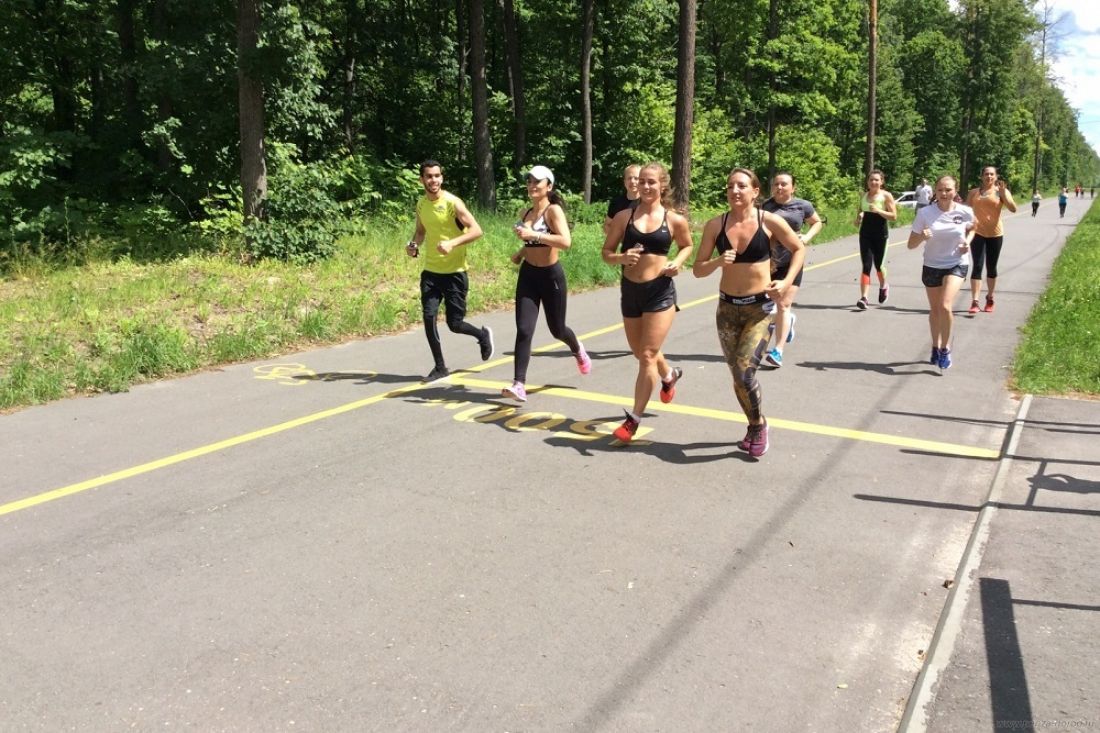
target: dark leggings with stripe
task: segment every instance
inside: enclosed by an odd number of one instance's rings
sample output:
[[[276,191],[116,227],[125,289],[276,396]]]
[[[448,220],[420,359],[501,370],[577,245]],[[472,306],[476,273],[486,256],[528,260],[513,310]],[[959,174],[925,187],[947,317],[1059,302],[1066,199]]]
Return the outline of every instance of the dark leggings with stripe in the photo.
[[[996,279],[998,275],[997,267],[1003,243],[1003,236],[989,237],[984,237],[980,235],[975,235],[971,245],[971,249],[973,265],[972,280],[982,280],[983,270],[983,265],[988,269],[987,278]]]
[[[774,303],[756,303],[744,305],[735,305],[719,300],[716,316],[717,328],[721,346],[733,379],[735,395],[750,423],[759,424],[762,419],[762,394],[756,372],[770,340],[769,327],[773,322]]]
[[[517,283],[515,317],[517,330],[514,365],[514,380],[526,383],[527,369],[530,361],[533,339],[541,303],[545,310],[546,323],[552,335],[567,344],[574,355],[579,352],[580,346],[575,334],[566,324],[567,296],[567,285],[565,275],[560,262],[547,267],[538,267],[525,262],[521,266]]]

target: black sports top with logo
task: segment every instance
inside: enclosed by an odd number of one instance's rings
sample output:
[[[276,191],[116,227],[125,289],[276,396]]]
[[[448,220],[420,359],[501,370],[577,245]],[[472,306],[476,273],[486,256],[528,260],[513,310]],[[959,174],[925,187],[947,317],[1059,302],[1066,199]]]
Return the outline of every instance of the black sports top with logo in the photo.
[[[540,234],[551,233],[548,225],[545,220],[545,209],[543,213],[529,227]],[[541,242],[536,242],[533,240],[527,240],[523,243],[525,247],[549,247],[549,245]],[[524,222],[533,209],[527,209],[522,218]]]
[[[738,252],[736,262],[750,264],[770,260],[770,249],[769,238],[764,228],[763,221],[763,211],[758,208],[758,228],[747,244],[743,252]],[[728,215],[728,211],[723,217],[719,234],[714,244],[720,254],[732,249],[726,231],[726,226]]]
[[[640,244],[644,249],[643,254],[667,256],[671,246],[673,239],[667,220],[667,209],[660,226],[652,232],[647,233],[641,232],[634,226],[635,211],[633,209],[626,227],[620,251],[625,252]]]

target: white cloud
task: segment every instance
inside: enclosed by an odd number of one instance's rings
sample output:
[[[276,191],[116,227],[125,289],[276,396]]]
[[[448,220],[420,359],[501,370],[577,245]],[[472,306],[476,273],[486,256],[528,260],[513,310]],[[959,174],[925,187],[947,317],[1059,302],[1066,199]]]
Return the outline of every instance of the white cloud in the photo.
[[[1071,106],[1079,111],[1079,128],[1086,139],[1094,149],[1100,151],[1100,41],[1095,35],[1100,31],[1100,4],[1092,0],[1055,0],[1052,4],[1057,13],[1064,11],[1072,13],[1074,32],[1060,42],[1060,54],[1052,66],[1052,70],[1060,87],[1064,92]]]
[[[1073,14],[1075,24],[1078,30],[1087,33],[1096,33],[1100,28],[1100,5],[1093,0],[1054,0],[1050,3],[1056,13],[1067,12]]]

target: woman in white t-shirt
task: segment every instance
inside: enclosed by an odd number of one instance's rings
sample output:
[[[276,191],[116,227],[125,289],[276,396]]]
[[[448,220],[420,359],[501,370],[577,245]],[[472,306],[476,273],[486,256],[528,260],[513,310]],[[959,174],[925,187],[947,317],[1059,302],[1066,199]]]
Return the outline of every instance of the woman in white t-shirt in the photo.
[[[958,186],[957,179],[950,175],[943,175],[935,183],[935,205],[927,206],[916,213],[907,245],[909,249],[915,249],[924,243],[922,281],[925,286],[930,308],[929,321],[932,340],[930,363],[944,369],[951,367],[951,341],[954,316],[952,309],[953,303],[968,273],[970,262],[970,245],[975,233],[975,217],[972,209],[955,201]]]

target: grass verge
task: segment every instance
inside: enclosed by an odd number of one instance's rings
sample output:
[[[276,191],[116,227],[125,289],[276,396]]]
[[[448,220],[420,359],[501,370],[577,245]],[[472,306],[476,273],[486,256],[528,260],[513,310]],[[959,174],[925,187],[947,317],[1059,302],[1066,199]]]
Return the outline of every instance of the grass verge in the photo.
[[[1019,391],[1035,394],[1076,394],[1093,397],[1100,396],[1100,281],[1096,278],[1100,270],[1100,207],[1092,206],[1066,242],[1052,270],[1049,285],[1030,315],[1015,355],[1012,386]]]

